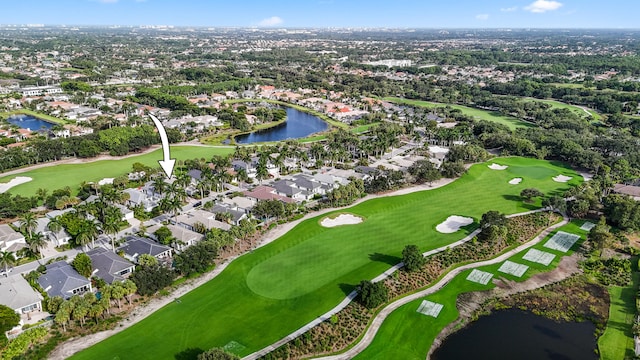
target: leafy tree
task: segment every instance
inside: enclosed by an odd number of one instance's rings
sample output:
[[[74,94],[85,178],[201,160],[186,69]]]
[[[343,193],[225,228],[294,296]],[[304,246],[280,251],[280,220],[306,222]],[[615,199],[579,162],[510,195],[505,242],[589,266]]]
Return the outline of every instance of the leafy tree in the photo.
[[[357,288],[358,295],[357,296],[357,300],[364,306],[370,309],[375,308],[388,300],[388,290],[383,282],[378,282],[374,283],[368,280],[364,280],[360,282]]]
[[[526,203],[527,202],[532,202],[532,198],[537,197],[541,197],[545,195],[537,189],[533,188],[526,188],[521,191],[520,195]]]
[[[225,351],[221,348],[213,348],[209,350],[202,353],[197,356],[197,360],[238,360],[241,358]]]
[[[74,259],[71,264],[76,271],[81,275],[87,278],[91,276],[93,270],[92,261],[88,255],[84,253],[79,253]]]
[[[425,264],[426,260],[416,245],[406,245],[402,252],[402,260],[404,264],[404,268],[408,271],[414,271],[419,269]]]
[[[202,241],[190,247],[174,257],[175,265],[176,270],[182,274],[188,276],[194,273],[203,273],[209,266],[213,265],[214,261],[217,256],[218,249],[213,243],[206,241]]]
[[[161,226],[154,234],[157,238],[160,243],[164,245],[168,245],[175,241],[175,239],[172,234],[171,230],[167,227],[165,226]]]
[[[427,160],[418,160],[413,164],[409,167],[408,171],[411,175],[415,177],[415,183],[421,183],[426,182],[431,183],[436,180],[440,179],[441,175],[439,171],[431,161]]]
[[[0,305],[0,336],[2,336],[0,343],[6,342],[5,332],[10,330],[14,327],[18,325],[20,321],[20,316],[12,309],[4,305]]]
[[[507,220],[504,214],[494,210],[489,211],[482,215],[480,226],[483,229],[490,227],[492,225],[502,226],[506,225]]]
[[[606,224],[606,220],[603,216],[598,223],[591,229],[588,235],[588,238],[596,249],[601,251],[610,244],[612,243],[615,238],[613,234],[610,233],[610,227]]]
[[[154,266],[158,264],[158,262],[157,258],[149,254],[140,254],[138,258],[138,264],[141,266],[148,266],[146,267]]]
[[[130,279],[136,284],[138,293],[143,296],[152,295],[171,284],[175,277],[175,272],[165,267],[155,264],[157,265],[143,266],[131,275]]]

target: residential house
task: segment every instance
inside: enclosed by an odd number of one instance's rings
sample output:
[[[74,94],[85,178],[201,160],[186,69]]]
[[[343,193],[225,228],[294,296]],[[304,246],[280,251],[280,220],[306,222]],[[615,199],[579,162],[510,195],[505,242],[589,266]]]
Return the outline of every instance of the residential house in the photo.
[[[20,233],[14,230],[7,224],[2,224],[0,227],[0,251],[7,252],[17,252],[17,251],[27,247],[26,241],[24,236]]]
[[[276,191],[276,189],[268,186],[261,186],[263,185],[257,187],[250,191],[245,191],[244,196],[248,198],[253,199],[257,201],[264,200],[277,200],[281,201],[285,203],[293,203],[294,200],[285,196],[279,195]]]
[[[224,197],[221,201],[228,207],[235,210],[242,211],[246,213],[249,213],[256,203],[256,200],[247,197],[241,196],[237,196],[232,198]]]
[[[157,207],[162,196],[156,192],[150,182],[144,186],[137,188],[132,188],[126,189],[123,191],[129,194],[129,198],[127,201],[126,205],[132,208],[138,206],[142,206],[145,211],[150,211]]]
[[[210,211],[215,214],[224,213],[228,213],[230,217],[229,222],[235,225],[239,225],[240,221],[248,217],[246,211],[236,209],[231,206],[229,206],[223,202],[219,204],[215,204]]]
[[[182,214],[181,214],[176,217],[176,224],[177,224],[190,230],[195,231],[200,223],[207,229],[216,228],[224,230],[228,230],[232,227],[228,223],[222,222],[215,219],[215,214],[211,212],[204,210],[198,209],[194,209]]]
[[[200,241],[205,237],[201,234],[181,226],[170,224],[166,227],[171,231],[172,235],[176,240],[174,248],[179,251],[181,251],[190,246]],[[157,240],[157,239],[154,233],[163,225],[157,224],[148,228],[146,234],[150,237]]]
[[[161,262],[165,262],[171,259],[173,250],[169,247],[158,243],[152,240],[145,238],[131,235],[126,237],[125,238],[125,244],[118,249],[118,252],[122,251],[125,258],[135,263],[138,263],[139,255],[146,254],[153,256]]]
[[[135,265],[129,261],[104,248],[98,247],[87,252],[86,254],[91,258],[93,267],[92,276],[96,276],[111,284],[115,281],[121,281],[128,277],[134,271]]]
[[[60,296],[64,299],[68,299],[74,295],[81,295],[88,291],[92,291],[91,281],[88,279],[80,275],[71,265],[64,261],[59,261],[46,266],[46,272],[38,278],[38,283],[50,297]]]
[[[623,184],[615,184],[613,190],[616,193],[630,196],[635,199],[633,200],[640,201],[640,186],[627,185]]]
[[[34,290],[24,278],[20,275],[15,275],[4,278],[0,278],[0,304],[4,305],[14,310],[19,314],[27,314],[33,312],[42,310],[42,306],[41,302],[43,299],[40,293]]]
[[[67,244],[72,238],[71,236],[64,228],[59,231],[55,233],[50,230],[48,226],[51,221],[51,218],[45,216],[36,220],[37,222],[36,228],[34,229],[34,233],[39,233],[49,240],[53,242],[55,246],[61,246]],[[21,226],[20,221],[17,221],[12,224],[17,227]]]

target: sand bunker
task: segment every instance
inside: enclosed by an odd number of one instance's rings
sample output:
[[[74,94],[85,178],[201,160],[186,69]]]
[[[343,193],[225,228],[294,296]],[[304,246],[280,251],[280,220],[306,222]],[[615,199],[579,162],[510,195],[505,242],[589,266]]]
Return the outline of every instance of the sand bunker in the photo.
[[[436,230],[441,233],[453,233],[457,231],[462,227],[471,224],[474,220],[471,218],[454,215],[448,217],[445,221],[436,226]]]
[[[572,179],[572,177],[570,177],[563,175],[559,175],[555,177],[554,176],[553,179],[555,182],[565,183]]]
[[[97,183],[101,186],[108,184],[113,184],[114,180],[114,178],[104,178]]]
[[[3,193],[7,191],[11,188],[18,185],[31,181],[32,181],[32,177],[23,177],[19,176],[12,179],[7,183],[0,183],[0,193]]]
[[[504,170],[508,168],[509,167],[505,165],[501,165],[493,163],[490,165],[488,165],[489,168],[493,170]]]
[[[509,183],[510,184],[514,185],[519,184],[522,182],[522,178],[514,178],[510,180]]]
[[[342,225],[350,225],[362,223],[363,219],[354,215],[350,214],[341,214],[334,218],[325,218],[320,222],[321,226],[326,227],[334,227]]]

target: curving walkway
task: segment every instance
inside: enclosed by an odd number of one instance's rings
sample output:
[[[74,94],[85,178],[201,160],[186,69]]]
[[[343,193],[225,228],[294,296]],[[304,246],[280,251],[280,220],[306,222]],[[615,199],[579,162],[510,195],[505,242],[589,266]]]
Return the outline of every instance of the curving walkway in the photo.
[[[532,240],[517,247],[495,258],[479,262],[463,265],[454,269],[448,273],[439,281],[433,285],[423,290],[400,299],[388,305],[379,312],[373,320],[361,340],[354,346],[345,352],[337,355],[322,357],[327,360],[350,359],[366,349],[370,345],[379,329],[385,320],[393,311],[410,302],[434,293],[441,289],[460,273],[466,270],[478,267],[495,264],[503,261],[522,251],[527,249],[537,244],[543,240],[554,230],[567,224],[569,220],[565,215],[563,221],[547,228]]]
[[[75,353],[96,344],[101,341],[124,330],[141,321],[153,313],[181,296],[211,280],[220,274],[234,259],[245,254],[240,254],[224,261],[216,266],[214,270],[184,284],[172,292],[169,296],[152,298],[147,304],[137,307],[122,321],[113,329],[70,339],[58,345],[54,351],[48,355],[50,360],[62,360],[71,356]],[[306,214],[303,218],[277,226],[273,229],[264,234],[256,248],[264,246],[277,239],[304,220],[330,212],[342,209],[347,209],[367,200],[382,197],[402,195],[420,191],[435,189],[444,186],[456,179],[442,179],[431,185],[417,185],[382,194],[370,194],[345,207],[339,208],[328,208]],[[348,297],[336,307],[342,309],[355,297],[355,293]]]
[[[350,359],[365,349],[371,342],[385,318],[395,309],[409,302],[439,290],[459,273],[467,269],[496,263],[540,242],[552,231],[568,222],[567,216],[563,221],[544,230],[534,239],[502,255],[497,258],[475,263],[464,265],[454,269],[448,273],[437,283],[426,289],[398,300],[388,305],[375,317],[360,343],[345,353],[334,356],[325,357],[325,359]],[[280,340],[266,347],[243,358],[243,360],[254,360],[264,356],[303,334],[345,308],[358,295],[354,289],[344,300],[327,312]],[[479,233],[479,228],[462,239],[455,242],[423,253],[425,257],[441,252],[469,241]],[[372,282],[382,281],[404,266],[401,261],[372,280]],[[546,208],[506,216],[513,217],[527,215],[532,213],[548,211]],[[352,352],[355,348],[358,351]]]

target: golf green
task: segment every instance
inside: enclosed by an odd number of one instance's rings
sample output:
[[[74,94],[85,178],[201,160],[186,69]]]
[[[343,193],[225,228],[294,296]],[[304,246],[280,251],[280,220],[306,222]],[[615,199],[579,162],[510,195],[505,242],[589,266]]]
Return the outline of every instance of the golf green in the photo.
[[[9,192],[14,195],[33,196],[39,188],[44,188],[50,191],[68,186],[72,189],[72,192],[77,192],[78,188],[82,182],[95,182],[105,178],[114,178],[131,172],[133,163],[139,162],[147,166],[159,168],[158,160],[162,160],[162,150],[160,149],[146,154],[113,160],[105,160],[76,164],[66,164],[44,167],[0,178],[0,183],[5,183],[18,176],[29,177],[34,180],[11,188]],[[200,158],[210,159],[214,155],[225,155],[233,152],[233,147],[175,146],[171,146],[171,157],[181,160]]]
[[[560,164],[539,160],[513,157],[493,159],[489,162],[472,166],[467,174],[454,182],[441,188],[404,195],[372,199],[350,208],[348,212],[366,219],[363,223],[329,228],[322,227],[318,221],[332,213],[305,220],[276,241],[241,257],[232,263],[217,277],[182,297],[180,303],[172,303],[135,325],[74,356],[73,359],[138,358],[169,359],[188,348],[207,349],[228,344],[233,341],[242,345],[239,355],[247,355],[280,339],[334,307],[362,280],[375,277],[399,261],[403,247],[408,244],[415,244],[425,251],[451,243],[467,235],[478,224],[473,224],[453,234],[442,234],[435,231],[435,226],[452,214],[472,217],[477,221],[487,210],[497,210],[506,213],[516,213],[536,208],[540,203],[524,204],[518,195],[524,187],[535,187],[547,194],[559,193],[582,181],[579,175]],[[538,179],[514,172],[511,168],[528,168],[533,173],[545,172],[548,176]],[[574,178],[569,183],[556,183],[549,177],[564,173]],[[502,171],[488,169],[490,163],[510,166]],[[507,182],[515,176],[524,178],[523,184],[511,185]]]

